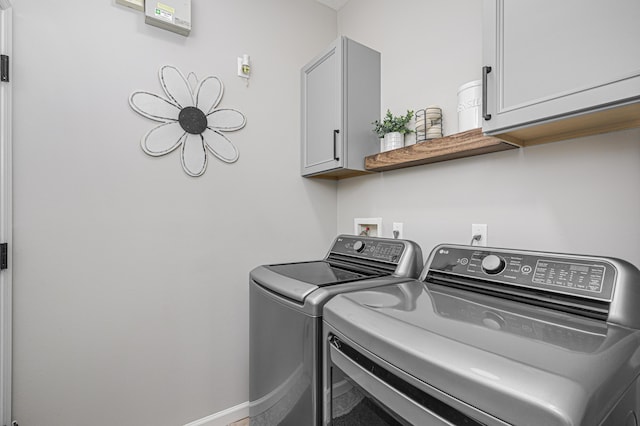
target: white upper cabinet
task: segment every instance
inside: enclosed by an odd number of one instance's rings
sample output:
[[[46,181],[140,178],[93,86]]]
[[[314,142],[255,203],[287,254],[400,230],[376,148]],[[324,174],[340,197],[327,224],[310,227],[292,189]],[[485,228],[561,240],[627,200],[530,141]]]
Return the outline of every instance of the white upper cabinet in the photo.
[[[303,176],[314,176],[332,178],[347,177],[366,173],[364,166],[364,157],[377,152],[380,143],[373,130],[372,122],[380,118],[380,53],[342,36],[303,68],[301,72],[301,172]]]
[[[500,136],[507,140],[541,142],[631,127],[640,126],[640,0],[541,0],[531,1],[499,0],[484,0],[483,54],[486,93],[483,130],[487,134]]]

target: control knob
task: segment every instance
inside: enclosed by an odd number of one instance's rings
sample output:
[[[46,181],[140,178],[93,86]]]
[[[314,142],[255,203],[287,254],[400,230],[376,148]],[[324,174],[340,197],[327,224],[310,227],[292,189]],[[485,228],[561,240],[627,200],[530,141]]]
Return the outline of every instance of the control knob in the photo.
[[[506,265],[505,261],[501,257],[492,254],[485,257],[482,261],[481,265],[483,270],[488,274],[497,274],[503,271]]]
[[[353,246],[353,249],[357,252],[361,252],[364,250],[365,246],[365,244],[361,241],[356,241]]]

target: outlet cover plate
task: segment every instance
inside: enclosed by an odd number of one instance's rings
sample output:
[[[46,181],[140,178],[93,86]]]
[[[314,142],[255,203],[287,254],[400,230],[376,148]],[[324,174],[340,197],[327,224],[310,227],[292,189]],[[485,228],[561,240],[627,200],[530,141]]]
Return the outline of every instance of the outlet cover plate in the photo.
[[[487,246],[488,234],[487,224],[471,224],[471,239],[472,237],[471,245],[482,246]],[[476,234],[481,236],[479,240],[476,241],[472,239]]]

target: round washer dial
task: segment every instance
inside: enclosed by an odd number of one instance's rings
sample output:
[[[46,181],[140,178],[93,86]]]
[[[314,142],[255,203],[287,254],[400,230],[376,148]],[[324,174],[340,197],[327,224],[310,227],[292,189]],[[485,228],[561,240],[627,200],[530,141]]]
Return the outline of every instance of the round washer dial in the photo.
[[[504,260],[500,257],[492,254],[485,257],[482,261],[481,265],[483,270],[488,274],[497,274],[501,272],[505,269],[506,264]]]

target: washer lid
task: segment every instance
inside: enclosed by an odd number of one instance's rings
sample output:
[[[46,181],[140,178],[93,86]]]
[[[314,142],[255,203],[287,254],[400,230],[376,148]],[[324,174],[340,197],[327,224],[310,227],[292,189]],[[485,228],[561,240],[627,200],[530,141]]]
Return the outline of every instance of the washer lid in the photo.
[[[338,295],[326,304],[323,311],[324,321],[367,353],[380,358],[435,388],[510,424],[577,425],[597,425],[611,409],[640,371],[640,367],[636,361],[640,355],[640,332],[599,321],[530,306],[525,304],[418,281],[410,281],[401,284]]]
[[[380,274],[371,273],[367,274],[348,270],[338,267],[326,261],[313,261],[308,262],[268,265],[267,268],[279,274],[314,285],[323,286],[352,281],[372,276],[376,276]]]
[[[253,280],[263,287],[279,295],[300,303],[304,303],[305,298],[311,293],[319,288],[382,276],[380,271],[348,270],[326,261],[311,261],[285,264],[267,265],[255,268],[250,275]]]

